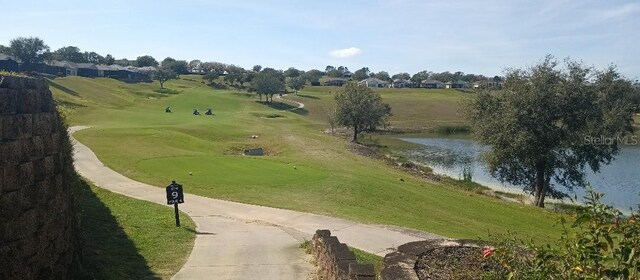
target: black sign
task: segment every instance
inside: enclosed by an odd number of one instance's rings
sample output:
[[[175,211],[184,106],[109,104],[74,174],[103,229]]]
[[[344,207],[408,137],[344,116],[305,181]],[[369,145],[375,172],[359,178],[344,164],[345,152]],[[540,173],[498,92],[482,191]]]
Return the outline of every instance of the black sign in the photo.
[[[172,183],[166,187],[167,203],[168,204],[177,204],[184,203],[184,198],[182,185],[178,184],[174,181],[172,181]]]

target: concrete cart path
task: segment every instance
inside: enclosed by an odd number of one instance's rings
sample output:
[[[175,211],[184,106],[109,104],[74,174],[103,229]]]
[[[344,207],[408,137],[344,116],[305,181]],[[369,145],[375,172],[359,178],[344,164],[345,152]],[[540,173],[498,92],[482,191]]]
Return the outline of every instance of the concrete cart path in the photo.
[[[298,105],[298,107],[293,109],[288,109],[291,111],[304,108],[305,106],[305,104],[304,103],[289,99],[283,98],[284,97],[288,96],[288,94],[283,94],[285,95],[276,95],[276,99],[279,99],[288,102],[294,103]]]
[[[240,203],[204,197],[185,193],[185,203],[180,205],[180,209],[186,213],[195,221],[198,232],[192,253],[181,270],[175,275],[174,279],[253,279],[259,275],[259,279],[303,279],[312,278],[313,269],[306,254],[297,247],[304,239],[309,240],[317,229],[328,229],[343,242],[353,247],[382,256],[407,242],[443,237],[437,235],[409,229],[378,225],[371,225],[343,219],[289,210]],[[124,195],[166,205],[166,194],[164,189],[135,181],[120,174],[105,166],[88,147],[78,142],[72,137],[74,145],[74,160],[77,171],[98,186]],[[69,129],[71,134],[86,127],[77,126]]]

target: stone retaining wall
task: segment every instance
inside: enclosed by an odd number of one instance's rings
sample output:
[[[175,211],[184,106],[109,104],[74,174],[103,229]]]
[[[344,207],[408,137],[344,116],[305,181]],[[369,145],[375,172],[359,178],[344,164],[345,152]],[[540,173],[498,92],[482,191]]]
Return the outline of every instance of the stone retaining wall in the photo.
[[[0,247],[0,279],[71,279],[75,277],[76,265],[76,221],[70,186],[74,179],[70,145],[63,125],[55,109],[55,105],[46,81],[42,79],[0,76]]]
[[[337,237],[331,235],[330,230],[317,230],[311,242],[313,254],[317,263],[318,270],[317,274],[320,279],[325,280],[371,280],[376,279],[376,277],[373,265],[365,265],[357,263],[355,255],[348,248],[346,244],[340,243]]]

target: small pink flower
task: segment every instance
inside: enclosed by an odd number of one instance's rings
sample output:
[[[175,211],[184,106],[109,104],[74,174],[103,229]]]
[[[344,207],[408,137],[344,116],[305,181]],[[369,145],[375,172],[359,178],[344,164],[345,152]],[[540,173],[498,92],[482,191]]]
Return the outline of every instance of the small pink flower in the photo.
[[[491,255],[492,253],[493,255],[493,250],[492,248],[488,248],[484,250],[483,251],[483,257],[487,257]]]

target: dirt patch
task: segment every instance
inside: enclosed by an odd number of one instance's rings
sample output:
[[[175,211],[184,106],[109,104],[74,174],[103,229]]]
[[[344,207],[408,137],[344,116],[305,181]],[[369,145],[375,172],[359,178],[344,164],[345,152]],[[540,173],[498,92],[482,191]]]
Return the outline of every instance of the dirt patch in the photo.
[[[434,248],[418,256],[418,260],[415,267],[416,272],[420,280],[457,279],[482,279],[485,274],[500,269],[500,266],[489,258],[483,257],[483,248],[462,246],[449,246]]]

